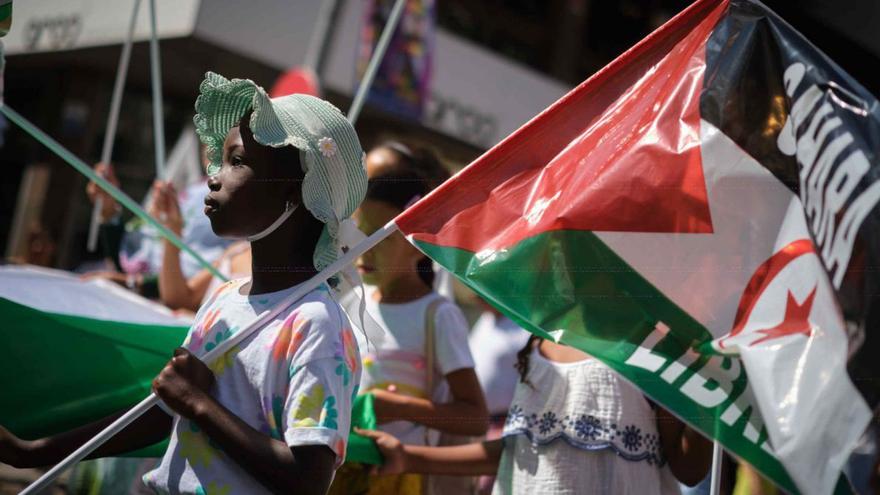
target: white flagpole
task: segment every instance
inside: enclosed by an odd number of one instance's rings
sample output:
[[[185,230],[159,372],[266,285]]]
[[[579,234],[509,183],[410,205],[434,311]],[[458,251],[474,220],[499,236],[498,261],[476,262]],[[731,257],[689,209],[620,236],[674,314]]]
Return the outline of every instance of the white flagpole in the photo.
[[[401,17],[407,0],[396,0],[388,20],[385,26],[366,70],[362,81],[358,88],[357,92],[348,113],[348,120],[354,125],[358,118],[368,92],[382,59],[395,31]]]
[[[721,445],[718,441],[713,441],[713,452],[710,485],[710,495],[720,495],[720,486],[722,470],[722,457],[723,451]]]
[[[200,358],[203,362],[210,363],[223,355],[250,335],[277,317],[281,312],[318,287],[327,279],[344,269],[361,255],[398,230],[397,225],[392,221],[360,243],[319,273],[298,287],[298,289],[271,309],[266,310],[249,325]],[[35,494],[44,489],[62,472],[83,459],[159,402],[159,398],[153,393],[135,406],[74,452],[26,488],[20,495]]]
[[[123,45],[119,60],[110,106],[101,155],[101,161],[106,166],[110,166],[116,131],[124,88],[128,70],[134,33],[141,0],[135,0],[127,37]],[[90,252],[94,252],[97,246],[98,230],[100,222],[100,214],[103,207],[103,199],[99,195],[93,207],[88,237],[87,247]]]
[[[150,10],[151,32],[150,47],[151,81],[153,104],[153,120],[155,152],[156,179],[164,179],[165,159],[165,148],[164,129],[163,104],[162,100],[160,56],[156,23],[156,9],[155,4],[156,0],[149,0]]]
[[[249,325],[200,358],[203,361],[209,363],[225,353],[252,333],[266,324],[288,307],[323,283],[327,279],[343,270],[365,252],[398,230],[397,226],[392,220],[381,229],[375,232],[315,276],[302,284],[295,292],[261,315]],[[159,402],[158,396],[151,394],[63,460],[26,488],[20,495],[35,494],[44,489],[61,473],[84,458]],[[350,122],[356,122],[360,107],[369,85],[371,84],[380,60],[383,56],[399,18],[406,0],[397,0],[391,15],[369,64],[366,74],[348,116]],[[155,22],[153,4],[155,0],[151,0],[151,11]],[[154,96],[157,88],[154,84]],[[155,28],[153,38],[155,42]],[[156,102],[154,97],[154,109]]]

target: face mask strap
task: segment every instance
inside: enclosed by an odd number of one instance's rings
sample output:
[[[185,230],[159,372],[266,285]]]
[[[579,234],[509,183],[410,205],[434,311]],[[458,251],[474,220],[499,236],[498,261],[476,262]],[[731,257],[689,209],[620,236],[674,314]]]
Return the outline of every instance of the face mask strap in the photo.
[[[262,231],[246,238],[250,242],[257,241],[267,236],[276,230],[295,212],[299,205],[294,205],[291,201],[287,201],[285,205],[285,211],[270,225]]]
[[[368,347],[380,345],[384,342],[384,329],[374,320],[366,309],[366,295],[362,280],[357,270],[353,264],[349,264],[346,268],[338,273],[338,283],[336,288],[330,292],[343,309],[353,327],[360,330],[364,335]],[[349,217],[340,223],[340,257],[350,246],[355,246],[367,238],[359,229]]]

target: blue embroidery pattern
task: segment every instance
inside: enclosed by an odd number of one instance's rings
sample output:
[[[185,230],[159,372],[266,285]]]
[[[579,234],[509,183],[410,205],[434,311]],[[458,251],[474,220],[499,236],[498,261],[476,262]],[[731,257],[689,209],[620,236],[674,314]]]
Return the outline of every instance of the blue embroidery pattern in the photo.
[[[660,440],[657,434],[644,432],[636,425],[603,424],[601,420],[591,415],[585,414],[575,417],[568,416],[560,417],[553,411],[545,411],[541,413],[527,413],[518,405],[513,405],[508,413],[504,429],[504,437],[523,435],[527,437],[533,445],[546,445],[558,439],[562,440],[576,448],[593,451],[610,449],[623,459],[630,461],[645,461],[650,465],[663,466],[666,462],[662,455]]]

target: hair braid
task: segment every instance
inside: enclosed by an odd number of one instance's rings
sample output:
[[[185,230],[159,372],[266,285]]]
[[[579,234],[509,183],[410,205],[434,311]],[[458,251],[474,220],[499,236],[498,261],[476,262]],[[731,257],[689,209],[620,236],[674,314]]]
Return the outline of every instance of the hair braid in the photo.
[[[530,360],[530,355],[534,347],[542,342],[543,338],[536,335],[531,335],[526,344],[517,354],[517,362],[515,366],[520,375],[520,382],[531,385],[526,378],[529,370]]]

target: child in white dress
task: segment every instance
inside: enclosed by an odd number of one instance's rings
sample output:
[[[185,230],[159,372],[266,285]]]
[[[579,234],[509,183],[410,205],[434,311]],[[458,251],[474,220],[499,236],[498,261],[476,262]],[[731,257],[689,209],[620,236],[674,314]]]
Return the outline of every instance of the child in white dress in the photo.
[[[368,431],[361,432],[376,440],[386,460],[379,473],[411,472],[465,475],[498,474],[492,493],[499,495],[609,493],[620,495],[663,495],[680,493],[675,478],[691,486],[704,478],[711,460],[711,443],[662,408],[654,407],[635,389],[609,368],[578,350],[533,337],[520,354],[518,367],[521,375],[508,416],[502,439],[453,447],[420,447],[403,445],[387,433]]]

